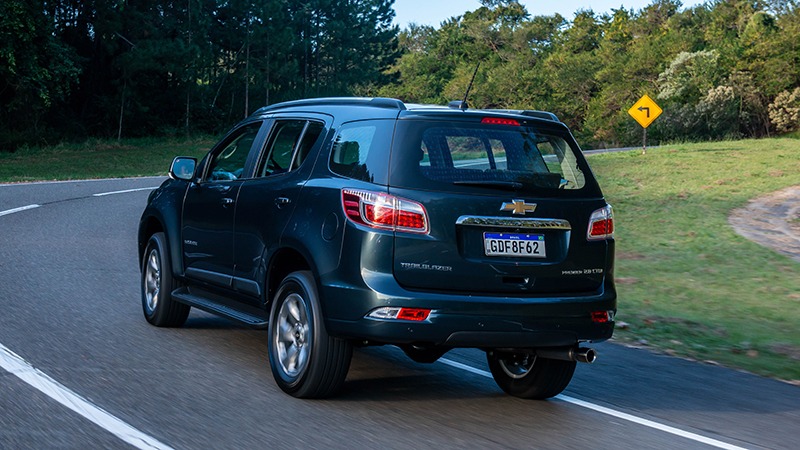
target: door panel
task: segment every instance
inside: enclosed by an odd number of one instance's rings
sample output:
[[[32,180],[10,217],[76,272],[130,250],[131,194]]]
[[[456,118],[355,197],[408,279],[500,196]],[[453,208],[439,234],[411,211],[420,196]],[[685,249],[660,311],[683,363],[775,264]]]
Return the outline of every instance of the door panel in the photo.
[[[218,278],[215,274],[225,275],[224,285],[230,285],[230,276],[232,275],[233,225],[236,197],[241,185],[240,181],[212,182],[194,184],[189,188],[184,205],[183,245],[187,276],[200,278],[220,284],[223,280]]]
[[[240,292],[254,296],[261,296],[266,273],[266,262],[263,258],[278,247],[283,232],[296,206],[296,201],[313,167],[313,156],[307,163],[303,163],[320,145],[325,128],[323,122],[298,118],[278,118],[274,122],[265,148],[256,170],[257,177],[244,183],[239,194],[235,218],[235,254],[234,285]]]
[[[243,182],[241,178],[246,175],[248,157],[256,144],[261,122],[256,122],[245,125],[234,131],[211,151],[208,164],[199,182],[191,184],[187,191],[183,213],[182,244],[187,277],[223,286],[231,286],[233,267],[233,237],[234,217],[239,191]]]

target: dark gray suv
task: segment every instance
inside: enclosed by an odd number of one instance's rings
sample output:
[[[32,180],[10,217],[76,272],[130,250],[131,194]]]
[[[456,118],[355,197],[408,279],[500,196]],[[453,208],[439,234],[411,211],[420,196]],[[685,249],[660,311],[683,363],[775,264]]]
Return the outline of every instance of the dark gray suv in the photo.
[[[558,394],[570,383],[577,361],[593,362],[595,352],[578,344],[611,338],[615,313],[613,214],[569,129],[552,114],[540,111],[474,110],[457,101],[449,106],[410,105],[394,99],[331,98],[294,101],[262,108],[232,129],[199,163],[191,158],[175,158],[167,181],[151,194],[140,223],[138,240],[142,274],[142,303],[146,319],[155,326],[182,326],[192,306],[256,327],[269,328],[269,360],[275,380],[285,392],[304,399],[333,395],[346,379],[354,346],[396,344],[414,361],[432,363],[452,348],[469,347],[486,350],[489,367],[498,385],[509,394],[525,398],[547,398]]]

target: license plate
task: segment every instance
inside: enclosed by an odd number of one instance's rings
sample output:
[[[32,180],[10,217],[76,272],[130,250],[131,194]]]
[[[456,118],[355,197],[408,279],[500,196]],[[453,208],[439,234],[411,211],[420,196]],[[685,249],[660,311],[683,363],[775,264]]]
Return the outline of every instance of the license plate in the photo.
[[[536,234],[502,233],[484,233],[484,238],[485,254],[488,256],[510,256],[521,257],[546,258],[546,253],[544,235]]]

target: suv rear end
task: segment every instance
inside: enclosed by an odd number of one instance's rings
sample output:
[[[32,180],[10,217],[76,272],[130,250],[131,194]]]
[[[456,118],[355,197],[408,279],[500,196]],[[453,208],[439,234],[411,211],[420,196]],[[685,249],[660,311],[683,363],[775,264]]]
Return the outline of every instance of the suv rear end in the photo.
[[[346,177],[341,186],[341,206],[346,222],[339,269],[321,279],[329,332],[369,344],[397,344],[416,361],[431,362],[453,347],[475,347],[487,350],[491,369],[501,387],[514,395],[542,398],[558,394],[568,383],[577,360],[593,360],[593,350],[579,348],[578,343],[603,341],[611,337],[617,297],[613,283],[613,214],[568,128],[550,115],[537,112],[468,110],[410,105],[393,120],[360,121],[343,125],[333,143],[328,165],[333,173]],[[561,381],[548,388],[534,389],[522,382],[537,363]]]

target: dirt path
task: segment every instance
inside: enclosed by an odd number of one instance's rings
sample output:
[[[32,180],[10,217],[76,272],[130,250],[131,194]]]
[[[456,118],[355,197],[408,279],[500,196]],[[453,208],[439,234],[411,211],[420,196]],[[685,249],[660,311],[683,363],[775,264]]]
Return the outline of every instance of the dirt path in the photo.
[[[757,243],[771,248],[780,253],[787,255],[800,263],[800,186],[794,186],[751,200],[747,205],[732,212],[729,218],[729,222],[737,233]]]

